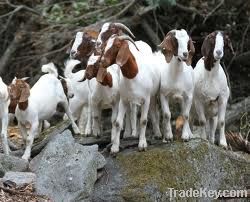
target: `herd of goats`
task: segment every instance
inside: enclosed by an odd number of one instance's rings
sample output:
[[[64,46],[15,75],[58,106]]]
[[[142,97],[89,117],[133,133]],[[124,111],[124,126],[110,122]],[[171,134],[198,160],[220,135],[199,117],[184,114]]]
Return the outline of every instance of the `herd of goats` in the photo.
[[[159,46],[160,51],[154,52],[148,44],[142,41],[133,41],[134,36],[128,27],[120,23],[105,23],[96,37],[86,32],[78,32],[72,41],[68,51],[70,57],[65,64],[64,77],[58,75],[57,69],[52,62],[41,66],[44,73],[31,89],[25,78],[20,79],[14,78],[11,84],[7,86],[0,77],[0,102],[1,136],[4,153],[9,155],[10,151],[7,135],[8,113],[14,113],[26,146],[22,159],[30,160],[31,150],[34,139],[42,131],[42,125],[54,115],[59,103],[63,106],[68,119],[70,119],[74,133],[79,134],[98,136],[101,134],[101,110],[107,108],[112,108],[111,121],[112,125],[111,136],[111,154],[119,152],[121,130],[125,127],[124,136],[139,136],[139,151],[147,149],[147,143],[145,134],[148,114],[152,123],[153,133],[156,138],[161,138],[164,142],[173,141],[173,135],[170,121],[171,117],[169,101],[173,99],[180,103],[183,120],[183,125],[181,137],[184,142],[193,137],[190,127],[190,111],[194,111],[202,129],[201,137],[207,139],[213,144],[215,140],[215,130],[219,129],[219,146],[227,147],[225,135],[225,115],[227,103],[229,96],[229,89],[226,76],[220,63],[226,47],[233,50],[229,37],[222,31],[215,31],[206,36],[201,48],[202,57],[197,63],[194,69],[191,65],[192,58],[195,53],[195,49],[192,39],[184,29],[169,31]],[[140,112],[139,129],[137,134],[137,109],[140,105]],[[79,65],[85,69],[76,72],[72,70]],[[160,117],[162,117],[163,131],[159,127]],[[157,99],[160,100],[161,110],[158,110]]]

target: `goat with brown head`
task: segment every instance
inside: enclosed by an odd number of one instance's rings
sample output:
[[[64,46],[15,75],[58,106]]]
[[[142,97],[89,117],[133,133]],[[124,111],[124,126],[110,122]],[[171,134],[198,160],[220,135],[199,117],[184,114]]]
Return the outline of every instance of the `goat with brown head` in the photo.
[[[227,47],[231,50],[234,55],[234,51],[232,45],[232,44],[228,36],[228,35],[221,31],[215,31],[206,36],[206,37],[202,45],[201,50],[202,55],[204,56],[205,67],[209,72],[213,67],[215,62],[219,60],[223,57],[224,53],[224,48]]]
[[[118,35],[122,35],[123,32],[128,33],[131,37],[135,38],[135,37],[131,31],[128,27],[121,23],[105,23],[102,27],[102,28],[96,42],[96,49],[100,52],[106,45],[106,43],[110,37],[114,34]]]
[[[192,58],[195,52],[195,48],[194,47],[193,42],[190,36],[189,37],[186,31],[182,29],[183,30],[173,30],[167,33],[167,34],[162,42],[159,46],[161,49],[166,59],[167,63],[171,63],[170,62],[173,57],[173,56],[177,57],[179,61],[183,61],[186,62],[187,65],[191,65],[192,61]]]
[[[10,101],[11,100],[9,107],[9,112],[11,113],[15,113],[16,106],[18,105],[20,109],[21,110],[25,110],[28,106],[28,99],[30,95],[30,88],[29,84],[24,81],[28,78],[18,79],[15,78],[11,84],[9,86]]]
[[[87,62],[91,54],[94,52],[95,48],[95,39],[88,34],[89,33],[81,32],[77,32],[77,33],[74,39],[71,41],[70,46],[70,47],[67,52],[69,53],[71,58],[74,59],[80,60],[82,64],[83,67],[86,67]]]
[[[97,81],[104,85],[112,86],[112,76],[107,72],[107,68],[111,65],[116,64],[120,66],[122,72],[125,77],[130,79],[134,78],[137,74],[138,72],[138,68],[134,57],[130,51],[129,46],[127,41],[131,42],[136,46],[135,42],[128,36],[120,36],[114,35],[108,40],[107,46],[106,46],[104,52],[103,50],[103,55],[95,56],[91,56],[87,66],[83,80],[87,79],[91,79],[95,77],[97,78]]]

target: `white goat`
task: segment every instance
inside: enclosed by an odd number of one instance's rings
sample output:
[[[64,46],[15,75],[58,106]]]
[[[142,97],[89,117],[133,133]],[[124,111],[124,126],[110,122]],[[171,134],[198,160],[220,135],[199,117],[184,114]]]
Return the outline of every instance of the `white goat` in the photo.
[[[181,102],[182,113],[184,120],[183,130],[181,138],[185,141],[189,140],[192,135],[189,124],[189,114],[192,103],[193,94],[194,88],[194,75],[192,67],[190,66],[192,57],[195,51],[192,40],[184,29],[179,30],[173,30],[169,32],[164,39],[160,46],[167,62],[165,64],[165,68],[162,68],[161,77],[160,97],[163,116],[164,141],[171,141],[173,137],[170,121],[171,117],[171,113],[169,107],[169,100],[171,97]]]
[[[227,144],[224,131],[225,127],[225,115],[227,103],[229,96],[229,88],[227,83],[227,79],[223,69],[220,64],[220,60],[224,54],[224,45],[228,45],[232,47],[229,43],[230,41],[228,37],[224,35],[221,31],[217,31],[208,35],[205,39],[202,46],[202,54],[204,57],[199,60],[194,70],[195,80],[194,102],[199,121],[202,126],[202,137],[206,139],[208,137],[212,144],[215,140],[215,131],[218,126],[220,136],[219,145],[223,147],[227,147]],[[206,125],[209,133],[206,136]]]
[[[22,158],[28,160],[31,154],[31,149],[33,142],[34,138],[39,134],[39,124],[44,120],[48,120],[56,111],[57,106],[60,102],[64,108],[66,113],[71,121],[73,129],[75,133],[79,133],[79,130],[77,126],[74,121],[68,106],[68,101],[63,88],[62,84],[59,79],[57,79],[58,74],[53,62],[42,66],[42,72],[49,73],[40,77],[30,91],[29,89],[29,85],[23,81],[17,79],[13,81],[14,86],[15,85],[18,92],[17,94],[19,98],[18,103],[15,114],[17,118],[20,129],[23,136],[26,141],[26,148]],[[68,97],[73,97],[72,88],[69,81],[65,81],[67,82]]]
[[[115,131],[112,135],[112,142],[111,153],[117,153],[119,150],[120,138],[120,134],[123,123],[124,116],[130,103],[141,105],[140,131],[139,140],[139,150],[146,150],[147,144],[145,134],[147,122],[147,116],[149,108],[153,109],[150,115],[155,116],[155,115],[154,111],[155,101],[155,96],[159,88],[160,78],[160,72],[157,65],[155,66],[154,60],[152,60],[152,54],[146,54],[139,51],[136,47],[135,43],[132,39],[127,36],[122,36],[112,35],[109,39],[105,48],[103,56],[101,60],[99,68],[106,67],[115,63],[120,66],[121,71],[120,76],[120,81],[119,85],[120,97],[118,113],[115,123],[112,130]],[[159,125],[158,127],[159,132],[160,134]],[[150,98],[152,99],[150,104]],[[154,116],[154,120],[156,119]]]
[[[72,71],[76,65],[80,63],[80,61],[76,60],[69,60],[65,63],[65,67],[64,76],[70,80],[73,89],[74,97],[70,99],[69,100],[69,108],[72,113],[74,120],[77,120],[78,126],[81,134],[90,135],[91,133],[91,116],[89,116],[89,103],[90,95],[88,83],[87,81],[81,82],[79,82],[79,81],[85,73],[85,70],[81,70],[75,73],[72,72]]]
[[[1,76],[0,78],[0,116],[1,122],[0,127],[1,135],[1,139],[4,153],[8,155],[10,150],[8,144],[7,134],[8,120],[8,108],[10,103],[10,99],[7,85],[3,82]]]
[[[109,67],[108,66],[107,72],[103,73],[106,75],[101,75],[104,77],[103,82],[102,84],[96,81],[98,80],[94,79],[93,79],[89,81],[90,95],[91,96],[90,103],[92,113],[93,121],[93,135],[95,136],[99,136],[101,131],[100,129],[101,123],[100,124],[101,113],[102,109],[112,108],[112,112],[111,123],[113,124],[116,118],[118,109],[119,97],[119,69],[117,65],[113,65]],[[88,66],[94,65],[97,60],[98,60],[100,56],[96,56],[92,55],[89,59],[88,64]],[[112,80],[109,79],[111,74]]]

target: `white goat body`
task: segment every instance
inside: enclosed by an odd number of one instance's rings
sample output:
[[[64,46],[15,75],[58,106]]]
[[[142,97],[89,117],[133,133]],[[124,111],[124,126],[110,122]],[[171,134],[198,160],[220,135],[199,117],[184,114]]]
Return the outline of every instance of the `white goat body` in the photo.
[[[189,140],[192,136],[192,134],[189,125],[189,114],[192,103],[194,87],[194,75],[192,67],[185,63],[191,63],[191,57],[194,51],[192,41],[187,34],[185,30],[173,30],[168,33],[160,46],[165,53],[165,57],[167,61],[162,69],[161,74],[161,82],[160,93],[161,105],[163,113],[163,121],[164,137],[164,141],[172,141],[173,137],[170,121],[171,117],[171,113],[169,107],[169,100],[171,97],[177,100],[181,103],[182,115],[184,119],[184,123],[181,138],[185,141]],[[173,40],[175,44],[177,43],[175,47],[169,47],[169,41]],[[158,57],[163,57],[163,55],[159,55]],[[187,50],[189,46],[191,50]]]
[[[71,112],[74,119],[75,120],[77,120],[78,126],[81,134],[83,134],[87,135],[91,134],[91,117],[90,117],[88,112],[89,102],[89,97],[90,95],[88,83],[87,81],[82,82],[78,82],[83,78],[81,77],[85,74],[85,70],[81,70],[77,72],[73,73],[72,71],[76,65],[80,63],[80,61],[76,60],[69,60],[65,63],[65,67],[64,76],[69,79],[70,79],[72,86],[74,94],[73,98],[69,99],[69,108]]]
[[[134,78],[130,79],[126,78],[121,72],[120,75],[120,82],[119,84],[120,98],[118,114],[116,121],[115,132],[112,138],[112,143],[111,152],[115,153],[119,151],[120,138],[120,134],[121,128],[123,122],[123,118],[126,112],[128,107],[128,103],[136,104],[137,105],[141,105],[140,131],[139,140],[139,144],[138,146],[140,150],[146,149],[147,145],[145,134],[147,121],[147,116],[149,108],[151,109],[150,115],[155,116],[155,107],[156,102],[155,97],[159,89],[160,79],[160,72],[158,62],[154,60],[152,55],[152,51],[138,51],[132,43],[128,41],[130,52],[135,58],[138,68],[138,73]],[[158,129],[158,136],[161,136],[158,123],[151,124]],[[137,47],[139,48],[145,45],[148,46],[147,44],[142,44],[142,46]],[[156,121],[155,117],[151,119]]]
[[[8,144],[7,132],[8,122],[8,108],[10,103],[10,99],[8,91],[8,89],[7,85],[3,82],[1,76],[0,79],[0,117],[1,121],[0,125],[1,139],[4,153],[8,155],[10,150]]]
[[[215,142],[215,132],[218,127],[220,136],[219,145],[223,147],[227,147],[227,144],[225,136],[225,117],[227,102],[230,94],[226,76],[224,70],[220,64],[220,60],[224,54],[224,41],[226,37],[226,45],[230,46],[232,47],[227,36],[223,36],[223,32],[217,31],[208,35],[205,39],[202,45],[202,53],[204,57],[198,61],[194,70],[195,80],[194,102],[196,111],[202,128],[202,137],[206,139],[208,138],[212,144]],[[206,135],[206,127],[208,132]]]
[[[42,72],[49,73],[40,77],[40,78],[30,90],[30,95],[28,98],[28,105],[25,110],[21,109],[18,103],[15,114],[17,118],[20,129],[23,136],[26,141],[26,148],[22,158],[28,160],[31,154],[31,149],[33,142],[34,138],[39,134],[39,124],[44,120],[48,120],[56,111],[57,106],[60,102],[64,108],[66,113],[69,117],[71,121],[73,129],[75,133],[79,133],[79,130],[74,121],[70,111],[68,107],[68,102],[67,97],[64,92],[62,85],[59,79],[57,79],[57,71],[53,63],[51,63],[42,66]]]

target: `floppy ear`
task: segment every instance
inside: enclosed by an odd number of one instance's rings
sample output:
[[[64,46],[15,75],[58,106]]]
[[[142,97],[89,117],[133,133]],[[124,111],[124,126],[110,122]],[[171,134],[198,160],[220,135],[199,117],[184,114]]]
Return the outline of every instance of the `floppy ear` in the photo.
[[[204,39],[201,49],[202,56],[207,57],[208,57],[209,53],[209,41],[208,36]]]
[[[109,86],[111,88],[113,85],[112,76],[108,71],[104,78],[102,84],[105,86]]]
[[[175,49],[174,44],[173,34],[169,33],[171,34],[167,34],[167,35],[159,46],[161,48],[162,52],[165,56],[167,62],[169,63],[171,60],[174,54]]]
[[[191,37],[189,38],[188,47],[189,52],[188,56],[188,60],[186,62],[187,65],[191,65],[192,63],[192,58],[195,53],[195,48]]]
[[[28,84],[27,85],[26,83],[24,88],[22,88],[20,95],[19,103],[21,103],[27,101],[29,96],[30,96],[30,88]]]
[[[123,43],[119,50],[119,51],[116,58],[116,64],[120,66],[121,68],[125,63],[126,65],[126,63],[129,58],[131,54],[130,50],[129,49],[128,43]]]
[[[101,83],[103,82],[105,77],[106,77],[107,73],[107,69],[102,67],[99,67],[97,75],[96,80]]]

